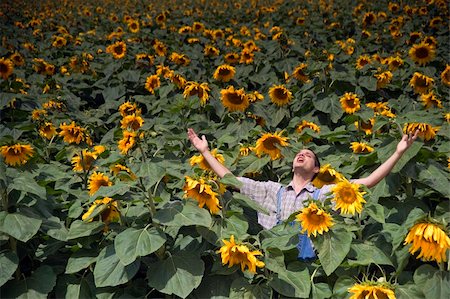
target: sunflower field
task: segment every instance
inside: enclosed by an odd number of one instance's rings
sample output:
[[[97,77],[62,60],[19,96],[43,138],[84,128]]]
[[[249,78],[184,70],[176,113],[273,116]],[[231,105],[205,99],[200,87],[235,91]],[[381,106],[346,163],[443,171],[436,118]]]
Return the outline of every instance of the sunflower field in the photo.
[[[0,288],[0,298],[366,298],[433,299],[450,298],[449,178],[450,164],[450,123],[449,0],[372,1],[326,0],[286,1],[171,0],[165,1],[111,0],[1,1],[0,8]],[[268,230],[259,226],[256,213],[267,214],[268,210],[237,191],[240,183],[232,174],[219,179],[187,138],[188,127],[207,138],[212,154],[237,176],[288,184],[292,177],[292,159],[301,148],[314,149],[323,164],[313,184],[319,187],[333,183],[340,187],[323,203],[311,202],[284,222]],[[393,153],[402,135],[418,131],[419,137],[386,178],[371,189],[353,185],[348,180],[367,176]],[[317,259],[307,262],[296,259],[300,221],[317,249]]]

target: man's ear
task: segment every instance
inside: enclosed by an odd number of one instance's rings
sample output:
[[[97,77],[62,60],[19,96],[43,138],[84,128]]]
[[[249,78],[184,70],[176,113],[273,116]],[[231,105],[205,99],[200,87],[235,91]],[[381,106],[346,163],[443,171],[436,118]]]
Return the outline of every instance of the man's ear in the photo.
[[[313,171],[315,174],[319,173],[320,169],[319,167],[315,166],[313,170]]]

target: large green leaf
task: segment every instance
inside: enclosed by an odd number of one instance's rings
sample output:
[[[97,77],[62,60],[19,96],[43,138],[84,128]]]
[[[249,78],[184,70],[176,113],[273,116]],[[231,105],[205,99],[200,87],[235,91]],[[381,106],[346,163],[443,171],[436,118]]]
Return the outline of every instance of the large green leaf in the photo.
[[[1,286],[7,282],[11,277],[16,270],[18,266],[19,262],[19,260],[17,256],[14,252],[8,251],[0,253],[0,286]]]
[[[11,281],[4,285],[2,289],[2,298],[10,298],[33,299],[48,298],[48,295],[53,289],[56,284],[56,275],[52,267],[46,265],[42,265],[33,272],[31,276],[23,280],[15,280]]]
[[[448,272],[441,271],[431,266],[431,265],[426,264],[419,267],[415,272],[413,277],[415,282],[423,292],[426,299],[441,298],[450,298],[450,276]]]
[[[166,171],[164,167],[160,166],[160,163],[157,163],[150,161],[141,164],[137,172],[136,173],[137,176],[141,177],[147,182],[146,187],[150,187],[154,185],[159,181],[161,180],[164,175],[165,175]]]
[[[424,298],[424,294],[420,288],[420,287],[414,284],[407,284],[403,285],[400,285],[396,286],[395,291],[395,295],[397,299],[422,299]]]
[[[141,229],[129,228],[119,234],[115,237],[114,244],[116,253],[122,264],[127,265],[135,261],[138,257],[150,254],[159,249],[166,241],[166,237],[164,233],[153,227],[149,228],[145,228]]]
[[[203,276],[204,268],[204,263],[197,255],[187,252],[181,252],[175,255],[171,255],[166,259],[149,265],[149,269],[147,273],[148,283],[150,287],[154,287],[161,292],[169,295],[174,294],[180,297],[185,298],[196,288],[199,286]]]
[[[102,197],[110,197],[122,195],[129,191],[130,189],[130,185],[125,183],[119,182],[111,186],[101,186],[98,191],[94,193],[91,197],[91,201],[93,201],[97,198]]]
[[[298,262],[296,262],[289,264],[288,269],[279,271],[268,284],[274,288],[277,292],[281,294],[289,297],[304,298],[308,298],[311,288],[311,284],[309,272],[305,265]]]
[[[326,283],[313,283],[312,285],[311,283],[311,288],[312,298],[315,299],[323,299],[331,297],[332,293],[332,292],[329,285]]]
[[[433,161],[431,161],[425,165],[421,164],[417,166],[419,173],[416,179],[428,186],[429,186],[439,192],[444,196],[448,198],[450,197],[450,192],[448,174],[443,171],[443,170],[438,168]]]
[[[351,244],[351,252],[349,255],[348,263],[350,266],[365,265],[375,264],[380,265],[389,265],[393,266],[391,261],[382,250],[373,244],[367,243],[361,244]]]
[[[298,227],[294,226],[286,225],[282,224],[276,226],[270,230],[261,231],[262,246],[264,249],[271,248],[277,248],[281,250],[288,250],[296,247],[299,241],[298,235],[299,231]]]
[[[116,253],[113,245],[110,245],[102,249],[102,250],[97,258],[97,261],[94,270],[94,275],[95,285],[98,287],[117,286],[125,283],[132,279],[138,270],[139,269],[140,261],[138,260],[130,264],[126,265],[122,264],[119,258]]]
[[[239,175],[242,176],[246,174],[247,173],[251,173],[260,171],[261,169],[271,161],[270,156],[264,156],[261,158],[255,158],[255,160],[254,160],[241,171]]]
[[[67,238],[69,240],[77,238],[89,236],[99,232],[104,228],[104,223],[96,221],[90,222],[85,222],[81,220],[76,220],[71,224]]]
[[[88,284],[84,278],[82,278],[79,284],[68,284],[67,287],[66,294],[65,298],[70,299],[74,298],[81,299],[85,299],[96,298],[96,297],[93,293],[92,295],[91,289]]]
[[[38,231],[41,225],[42,220],[28,217],[24,215],[17,213],[12,213],[0,212],[0,231],[5,233],[23,242],[26,242],[32,238]]]
[[[320,260],[322,266],[325,272],[328,276],[340,265],[350,250],[350,247],[352,239],[352,233],[344,230],[337,230],[335,231],[330,231],[322,236],[313,239],[313,243],[318,251],[318,256]]]
[[[262,213],[268,215],[269,213],[266,209],[259,204],[252,200],[247,196],[244,195],[240,193],[235,192],[234,194],[233,192],[233,199],[237,200],[241,205],[246,206],[254,210]]]
[[[23,174],[23,175],[16,177],[10,185],[8,185],[8,193],[12,190],[19,190],[23,192],[22,196],[26,194],[27,193],[37,195],[39,198],[44,199],[46,198],[46,192],[45,188],[39,185],[33,177],[27,174]]]
[[[169,226],[180,226],[198,225],[208,227],[210,227],[211,223],[211,215],[206,209],[200,208],[192,201],[182,202],[178,201],[169,204],[163,208],[157,211],[154,217],[155,220],[162,224]]]
[[[81,249],[70,256],[67,263],[65,273],[70,274],[76,273],[81,270],[86,268],[96,261],[97,257],[96,253],[91,250],[89,250]]]
[[[314,107],[318,110],[322,112],[327,113],[332,121],[335,123],[340,119],[343,114],[343,110],[341,106],[340,102],[337,96],[333,94],[327,96],[323,94],[320,94],[317,99],[313,101]]]
[[[256,298],[261,299],[268,299],[273,297],[272,291],[267,285],[263,284],[249,284],[248,280],[242,277],[236,278],[233,282],[231,286],[230,294],[229,299],[252,299]]]

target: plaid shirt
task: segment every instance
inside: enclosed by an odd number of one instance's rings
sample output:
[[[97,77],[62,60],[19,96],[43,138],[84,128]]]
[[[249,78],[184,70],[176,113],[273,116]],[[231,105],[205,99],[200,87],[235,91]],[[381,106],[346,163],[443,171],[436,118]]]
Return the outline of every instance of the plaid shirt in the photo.
[[[237,178],[244,184],[240,189],[240,193],[249,197],[266,209],[269,213],[269,215],[258,212],[258,223],[266,229],[270,229],[277,224],[277,194],[279,190],[283,185],[281,183],[270,181],[256,181],[248,178],[241,177]],[[297,195],[294,189],[291,181],[283,190],[281,200],[281,220],[285,220],[293,213],[303,208],[303,201],[313,197],[314,192],[317,188],[312,185],[312,183],[308,183]],[[324,185],[320,190],[317,199],[323,201],[334,185]]]

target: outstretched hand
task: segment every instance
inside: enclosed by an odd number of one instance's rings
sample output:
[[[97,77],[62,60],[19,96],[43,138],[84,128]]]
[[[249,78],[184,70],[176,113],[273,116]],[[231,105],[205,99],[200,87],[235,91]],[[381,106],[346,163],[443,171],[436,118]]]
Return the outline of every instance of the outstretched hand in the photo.
[[[403,135],[401,141],[398,143],[396,151],[400,154],[403,154],[412,144],[417,138],[418,136],[419,130],[416,130],[413,136],[411,133]]]
[[[187,134],[190,141],[193,146],[201,153],[202,153],[208,150],[208,143],[205,136],[203,135],[201,139],[197,136],[196,132],[191,128],[188,128]]]

